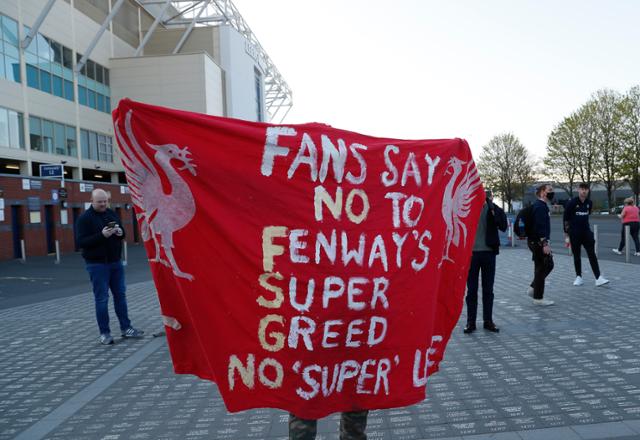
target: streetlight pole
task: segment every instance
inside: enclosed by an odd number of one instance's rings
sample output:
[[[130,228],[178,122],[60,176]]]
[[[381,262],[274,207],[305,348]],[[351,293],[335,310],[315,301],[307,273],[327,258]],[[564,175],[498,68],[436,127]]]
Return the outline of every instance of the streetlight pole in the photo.
[[[65,178],[64,173],[65,175],[64,165],[68,162],[65,160],[61,160],[62,167],[61,180],[61,188],[64,188],[65,186]]]

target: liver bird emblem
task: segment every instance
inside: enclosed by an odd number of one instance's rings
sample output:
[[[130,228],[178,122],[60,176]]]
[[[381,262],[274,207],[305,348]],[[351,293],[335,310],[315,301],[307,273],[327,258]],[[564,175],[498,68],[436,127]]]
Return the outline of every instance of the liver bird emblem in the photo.
[[[475,192],[481,184],[478,172],[472,161],[466,163],[453,155],[449,160],[445,174],[451,174],[451,178],[446,186],[442,204],[442,215],[446,223],[445,246],[444,254],[438,267],[441,267],[444,261],[455,262],[449,256],[449,251],[451,244],[459,247],[461,236],[465,242],[467,233],[467,228],[464,221],[469,215],[472,201],[475,197]],[[466,164],[465,172],[457,185],[459,175],[462,173],[464,164]]]
[[[154,145],[147,142],[148,146],[155,151],[152,161],[141,147],[133,133],[131,126],[132,110],[129,110],[125,117],[124,126],[128,142],[120,131],[120,119],[116,120],[115,129],[122,154],[121,159],[126,170],[127,178],[133,202],[139,210],[136,216],[140,226],[142,238],[145,242],[152,238],[155,248],[155,256],[148,260],[153,263],[160,263],[172,269],[175,276],[190,280],[194,279],[193,275],[181,271],[173,254],[173,234],[188,224],[195,215],[195,203],[189,187],[185,180],[181,177],[180,172],[185,170],[196,176],[196,170],[187,147],[181,148],[174,144]],[[163,173],[170,185],[170,192],[165,194],[160,173]],[[183,164],[180,168],[175,169],[172,160]],[[161,248],[166,258],[162,258]]]

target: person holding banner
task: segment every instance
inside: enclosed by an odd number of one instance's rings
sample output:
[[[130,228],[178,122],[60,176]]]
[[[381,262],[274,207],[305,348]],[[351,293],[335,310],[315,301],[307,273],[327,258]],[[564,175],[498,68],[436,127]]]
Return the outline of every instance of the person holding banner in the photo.
[[[340,440],[367,440],[365,432],[367,421],[368,411],[364,411],[345,412],[341,413],[340,430]],[[317,431],[317,420],[313,419],[301,419],[290,412],[289,421],[289,440],[315,440]]]
[[[484,329],[497,333],[500,329],[493,323],[492,312],[494,296],[493,289],[496,265],[496,256],[499,252],[500,241],[499,240],[498,229],[504,232],[507,228],[507,220],[505,212],[492,202],[492,192],[487,189],[485,203],[482,209],[474,243],[471,263],[467,280],[467,292],[466,296],[467,314],[467,323],[464,329],[464,334],[470,334],[476,330],[476,319],[478,300],[478,278],[482,272],[482,294]]]
[[[141,338],[144,332],[132,327],[128,316],[124,270],[121,260],[122,241],[125,235],[123,229],[120,225],[120,220],[115,212],[108,208],[108,195],[103,189],[94,189],[91,196],[91,206],[78,218],[76,230],[78,247],[82,248],[82,255],[85,260],[87,270],[92,284],[95,302],[96,317],[100,333],[99,342],[104,345],[109,345],[114,343],[109,326],[109,314],[108,310],[109,288],[112,291],[115,311],[119,321],[123,338]]]

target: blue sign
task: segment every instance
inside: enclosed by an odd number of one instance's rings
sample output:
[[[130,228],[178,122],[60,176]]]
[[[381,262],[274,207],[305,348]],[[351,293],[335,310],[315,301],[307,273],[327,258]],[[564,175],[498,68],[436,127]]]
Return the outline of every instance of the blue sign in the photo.
[[[63,165],[59,164],[48,164],[39,166],[40,170],[40,177],[62,177],[63,173]]]

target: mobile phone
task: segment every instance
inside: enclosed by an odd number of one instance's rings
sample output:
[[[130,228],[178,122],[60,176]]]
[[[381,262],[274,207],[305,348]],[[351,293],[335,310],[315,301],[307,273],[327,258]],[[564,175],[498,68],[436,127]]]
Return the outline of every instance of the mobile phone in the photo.
[[[107,227],[111,229],[115,227],[117,223],[118,222],[112,221],[107,223]]]

